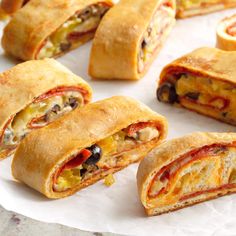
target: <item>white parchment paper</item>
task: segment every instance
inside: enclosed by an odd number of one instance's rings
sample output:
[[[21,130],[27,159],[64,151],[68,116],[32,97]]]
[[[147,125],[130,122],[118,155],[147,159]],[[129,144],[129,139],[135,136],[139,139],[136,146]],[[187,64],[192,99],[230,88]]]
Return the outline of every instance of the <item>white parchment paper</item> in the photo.
[[[58,223],[88,231],[109,232],[131,235],[209,235],[236,235],[236,196],[232,195],[204,203],[169,214],[153,217],[146,217],[138,198],[136,186],[136,175],[137,165],[133,165],[115,175],[116,183],[109,188],[104,186],[102,181],[87,188],[68,198],[59,200],[49,200],[37,192],[24,185],[13,180],[10,169],[11,158],[0,162],[0,204],[7,209],[41,221]],[[88,81],[94,89],[94,101],[116,95],[127,95],[135,98],[143,102],[154,110],[166,116],[169,121],[169,139],[195,131],[236,131],[235,127],[227,125],[180,108],[176,108],[157,102],[155,94],[157,80],[161,69],[172,60],[198,47],[207,46],[215,47],[215,29],[218,22],[223,17],[236,13],[234,9],[209,15],[178,21],[176,26],[160,54],[155,61],[145,78],[137,82],[123,81],[91,81],[87,73],[89,54],[91,42],[57,60]],[[17,62],[7,57],[1,51],[0,60],[0,70],[3,71]]]

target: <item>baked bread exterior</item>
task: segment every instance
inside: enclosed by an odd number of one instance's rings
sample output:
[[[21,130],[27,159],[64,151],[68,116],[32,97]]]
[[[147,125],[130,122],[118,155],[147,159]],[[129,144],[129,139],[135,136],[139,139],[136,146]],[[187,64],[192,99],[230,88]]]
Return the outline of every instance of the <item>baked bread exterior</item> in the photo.
[[[1,7],[4,11],[5,12],[9,14],[11,14],[15,12],[24,6],[29,0],[2,0],[1,3]]]
[[[0,74],[0,108],[1,112],[0,119],[0,160],[13,153],[20,140],[29,132],[32,130],[43,126],[57,118],[63,114],[68,112],[78,106],[82,106],[91,101],[92,91],[89,85],[81,78],[77,76],[59,63],[52,59],[47,59],[43,60],[31,61],[19,64],[8,70]]]
[[[29,134],[21,143],[16,152],[12,164],[12,173],[15,178],[40,192],[49,198],[61,198],[71,195],[77,191],[90,185],[110,174],[120,170],[132,163],[139,161],[155,146],[159,144],[166,136],[167,130],[167,126],[166,119],[135,100],[127,97],[117,96],[97,102],[89,104],[80,109],[77,109],[45,127]],[[158,135],[142,142],[135,142],[131,145],[134,139],[130,137],[126,141],[125,133],[129,132],[133,133],[145,127],[145,124],[156,129]],[[116,154],[112,151],[116,142],[119,143],[118,149],[120,149]],[[87,169],[88,175],[81,179],[81,175],[86,175],[85,168]],[[89,152],[93,153],[92,159],[87,156],[91,157]],[[141,130],[139,134],[141,140]],[[119,136],[123,137],[119,141]],[[63,183],[64,188],[60,188]]]
[[[202,15],[230,8],[236,7],[236,1],[234,0],[212,0],[214,1],[209,0],[189,1],[181,0],[177,0],[177,18],[183,18],[190,17],[198,15]]]
[[[155,57],[160,50],[175,23],[175,1],[171,0],[165,1],[167,0],[121,0],[118,4],[113,7],[104,17],[96,32],[90,56],[89,73],[92,78],[99,79],[127,79],[136,80],[141,78],[147,71]]]
[[[236,51],[236,14],[229,17],[224,18],[222,21],[221,20],[217,27],[217,47],[220,49],[228,51]]]
[[[236,52],[228,52],[213,48],[200,48],[172,62],[163,69],[160,76],[159,86],[157,92],[158,101],[166,102],[172,104],[179,104],[186,108],[230,124],[236,125],[235,103],[236,99],[236,95],[235,91],[236,87],[236,67],[234,66],[236,62]]]
[[[236,192],[236,133],[202,133],[195,133],[163,143],[158,147],[152,150],[144,160],[140,164],[137,174],[137,182],[139,195],[142,203],[145,208],[146,212],[149,216],[162,214],[199,203],[208,200]]]
[[[61,0],[32,0],[24,7],[16,12],[4,30],[2,41],[2,46],[7,53],[15,57],[23,60],[40,59],[48,57],[58,57],[88,41],[92,38],[103,14],[112,6],[112,2],[109,0],[97,1],[99,0],[71,0],[67,1]]]

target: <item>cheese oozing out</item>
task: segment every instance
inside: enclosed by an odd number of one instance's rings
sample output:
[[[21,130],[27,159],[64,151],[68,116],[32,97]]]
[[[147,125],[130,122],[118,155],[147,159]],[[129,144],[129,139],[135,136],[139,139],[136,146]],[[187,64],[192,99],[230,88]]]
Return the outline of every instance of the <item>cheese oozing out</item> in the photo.
[[[97,4],[89,6],[82,11],[80,11],[71,17],[52,34],[46,39],[43,45],[39,51],[36,57],[39,59],[48,58],[58,56],[64,52],[68,51],[75,48],[79,46],[90,39],[91,39],[103,16],[108,10],[109,6],[102,3]],[[86,39],[84,38],[89,35],[93,35]]]
[[[173,75],[167,75],[167,80],[163,81],[160,85],[157,92],[159,100],[164,102],[171,103],[175,102],[179,103],[183,106],[194,111],[207,115],[226,122],[235,124],[236,110],[235,111],[236,103],[236,86],[229,82],[213,79],[198,75],[188,73],[182,74],[171,76]]]
[[[140,47],[138,58],[138,68],[140,74],[143,70],[144,70],[146,65],[148,64],[153,56],[153,55],[161,46],[167,35],[165,35],[169,30],[169,29],[173,23],[173,21],[175,17],[175,10],[174,10],[171,2],[169,1],[164,1],[159,7],[156,11],[145,33],[141,42]]]
[[[9,122],[4,130],[0,140],[0,152],[6,150],[10,150],[15,149],[17,145],[25,136],[29,132],[34,129],[42,127],[53,121],[62,115],[74,109],[78,106],[84,105],[84,100],[83,96],[80,92],[75,90],[76,91],[65,91],[59,95],[53,95],[48,97],[44,99],[36,100],[14,116]]]
[[[176,83],[176,92],[180,99],[180,103],[188,108],[198,111],[204,114],[208,115],[208,114],[218,119],[225,119],[232,123],[235,119],[236,113],[235,109],[236,105],[236,89],[235,85],[222,81],[217,80],[213,80],[209,78],[188,74],[186,75],[182,75],[180,79]]]
[[[92,156],[86,157],[89,159],[79,161],[79,165],[66,168],[65,169],[66,163],[60,172],[54,176],[54,182],[53,187],[54,191],[59,192],[65,191],[74,187],[82,182],[87,180],[93,176],[110,169],[122,167],[127,165],[138,160],[140,158],[136,155],[132,155],[132,157],[127,157],[123,154],[127,152],[131,151],[135,149],[140,145],[144,144],[155,139],[158,139],[160,135],[158,128],[153,122],[151,125],[148,123],[139,129],[133,132],[129,130],[129,127],[118,132],[100,141],[95,144],[100,150],[100,158],[96,160],[96,157]],[[78,158],[78,154],[74,156]],[[69,160],[73,161],[73,158]]]
[[[173,204],[190,199],[194,199],[204,194],[219,191],[223,189],[232,188],[236,187],[236,146],[230,146],[218,145],[208,146],[185,155],[174,161],[161,169],[154,178],[154,179],[149,188],[148,195],[150,202],[155,204],[155,207],[163,207],[166,205]]]

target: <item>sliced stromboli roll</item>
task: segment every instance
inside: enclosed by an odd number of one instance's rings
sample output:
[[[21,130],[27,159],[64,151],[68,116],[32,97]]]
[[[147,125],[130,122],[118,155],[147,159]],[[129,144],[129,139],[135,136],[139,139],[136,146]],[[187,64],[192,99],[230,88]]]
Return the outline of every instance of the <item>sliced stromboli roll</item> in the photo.
[[[159,101],[166,102],[172,104],[179,104],[186,108],[222,121],[231,124],[236,125],[236,113],[235,109],[236,105],[236,69],[235,65],[236,61],[236,52],[228,52],[213,48],[200,48],[172,62],[164,68],[160,76],[159,87],[157,91],[157,97]]]
[[[150,152],[146,158],[141,163],[138,169],[137,176],[137,182],[139,195],[142,203],[145,208],[147,214],[151,216],[165,213],[196,204],[208,200],[236,192],[236,133],[196,133],[163,143],[157,148]]]
[[[11,14],[15,12],[21,8],[28,2],[30,1],[28,0],[2,0],[1,3],[1,7],[4,11],[5,12],[9,14]]]
[[[49,198],[60,198],[68,196],[85,187],[92,184],[108,175],[124,168],[130,164],[141,160],[154,146],[158,144],[166,137],[167,129],[167,123],[165,118],[152,111],[144,105],[130,98],[118,96],[87,105],[68,114],[42,129],[33,132],[24,139],[17,150],[12,163],[12,171],[14,177],[47,196]]]
[[[92,92],[90,86],[82,79],[75,75],[59,63],[52,59],[44,59],[46,60],[31,61],[20,64],[5,72],[0,75],[0,108],[1,112],[0,119],[0,160],[12,154],[19,143],[26,134],[35,129],[40,128],[55,120],[55,119],[64,114],[69,112],[77,107],[82,106],[90,101]]]
[[[231,8],[236,7],[236,0],[189,0],[177,0],[177,17],[180,18],[184,18],[199,15],[207,14],[213,12],[219,11],[227,8]]]
[[[90,57],[89,73],[92,78],[103,79],[140,79],[146,72],[165,41],[175,23],[175,1],[171,0],[121,0],[118,4],[113,7],[106,15],[99,26],[94,39]]]
[[[217,47],[223,50],[230,51],[236,51],[236,13],[234,16],[228,17],[224,19],[218,24],[217,31]]]
[[[49,57],[57,57],[79,46],[92,38],[103,16],[112,5],[111,0],[71,0],[67,1],[61,0],[31,0],[27,5],[15,13],[13,17],[5,28],[2,40],[2,45],[5,51],[17,58],[24,60],[48,58]]]

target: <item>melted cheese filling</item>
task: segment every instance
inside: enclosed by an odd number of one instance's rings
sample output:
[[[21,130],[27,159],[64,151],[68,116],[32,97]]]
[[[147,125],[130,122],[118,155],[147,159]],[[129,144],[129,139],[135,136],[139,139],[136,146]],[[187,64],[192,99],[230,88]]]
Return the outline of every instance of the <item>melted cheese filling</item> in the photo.
[[[185,159],[170,166],[166,171],[168,171],[168,175],[164,173],[157,177],[153,183],[149,191],[149,197],[156,196],[151,201],[155,202],[155,206],[163,206],[169,204],[174,204],[182,199],[186,196],[196,193],[202,194],[207,191],[212,189],[216,189],[222,186],[230,184],[236,184],[236,148],[234,147],[221,148],[215,150],[216,153],[212,156],[207,153],[203,156],[191,161],[192,157],[190,156],[186,157]]]
[[[163,35],[164,33],[173,21],[174,17],[175,19],[175,14],[173,8],[169,6],[162,4],[156,12],[145,33],[141,44],[138,59],[138,64],[139,72],[142,72],[144,69],[146,64],[149,62],[156,50],[158,50],[158,46],[161,46],[161,44],[163,40]]]
[[[87,34],[93,33],[98,26],[103,16],[109,8],[109,7],[101,3],[96,5],[92,5],[88,7],[84,10],[82,12],[78,13],[70,18],[45,41],[45,45],[41,48],[37,56],[37,59],[41,59],[49,57],[53,57],[59,55],[63,52],[67,51],[76,47],[83,43],[81,39]]]
[[[236,87],[232,84],[199,76],[189,75],[191,74],[184,74],[176,83],[176,92],[180,99],[180,103],[184,106],[188,108],[213,117],[231,122],[235,121],[236,113]]]
[[[68,112],[75,108],[75,107],[84,103],[83,97],[80,92],[70,91],[72,92],[65,92],[63,95],[50,97],[42,101],[33,103],[27,106],[25,109],[18,113],[7,127],[3,135],[2,141],[0,147],[0,151],[7,149],[11,149],[15,147],[20,141],[28,133],[33,129],[41,127],[51,122],[63,114]],[[33,124],[32,122],[35,118],[35,122]]]
[[[53,186],[53,189],[58,192],[65,191],[78,185],[81,181],[85,181],[103,170],[106,171],[106,170],[127,165],[132,161],[130,157],[125,157],[124,153],[136,148],[137,146],[148,142],[159,137],[160,133],[156,127],[148,127],[141,129],[131,136],[130,136],[123,130],[118,132],[113,135],[102,140],[96,143],[102,150],[102,154],[101,158],[96,165],[88,165],[84,163],[74,168],[70,169],[66,169],[61,172]],[[134,161],[136,160],[136,156],[134,156]]]

